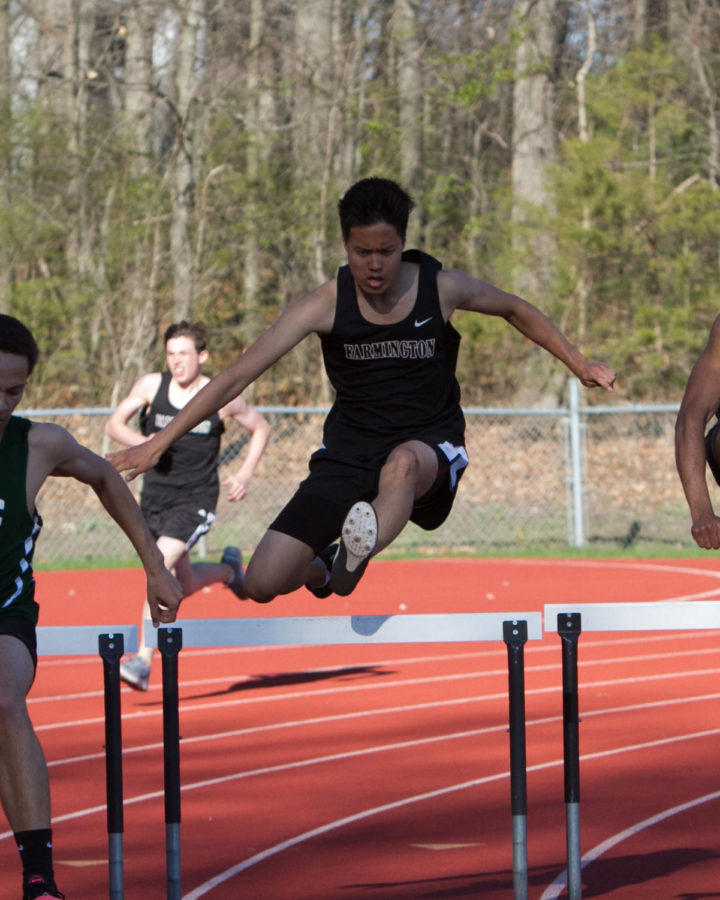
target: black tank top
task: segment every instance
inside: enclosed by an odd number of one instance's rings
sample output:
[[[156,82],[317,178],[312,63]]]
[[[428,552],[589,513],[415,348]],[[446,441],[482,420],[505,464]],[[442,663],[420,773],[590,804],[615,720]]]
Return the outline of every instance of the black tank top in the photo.
[[[206,498],[209,505],[213,510],[219,493],[218,466],[218,457],[224,426],[218,414],[214,412],[209,418],[199,423],[189,432],[181,436],[162,456],[156,466],[144,474],[143,495],[153,494],[159,496],[175,493],[187,494],[190,501],[199,497]],[[169,401],[170,372],[164,372],[157,392],[150,405],[145,407],[140,413],[140,430],[145,435],[150,435],[163,429],[180,410]]]
[[[384,325],[369,322],[360,314],[354,280],[347,265],[338,271],[336,312],[332,332],[320,336],[325,366],[337,397],[325,423],[324,444],[328,450],[341,450],[355,455],[383,450],[407,439],[450,440],[459,445],[464,442],[464,419],[460,405],[460,389],[455,376],[460,336],[450,323],[443,321],[436,278],[442,263],[417,249],[403,252],[403,259],[420,265],[416,302],[408,316],[400,322]]]

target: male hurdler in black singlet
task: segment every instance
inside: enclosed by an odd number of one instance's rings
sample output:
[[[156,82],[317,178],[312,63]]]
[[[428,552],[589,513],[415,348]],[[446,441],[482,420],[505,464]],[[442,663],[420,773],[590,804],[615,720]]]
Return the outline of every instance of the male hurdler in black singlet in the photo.
[[[320,598],[332,593],[347,595],[355,588],[369,559],[391,543],[410,520],[427,529],[436,528],[449,514],[460,475],[467,464],[459,389],[455,376],[458,336],[449,321],[456,310],[500,317],[566,365],[588,387],[613,388],[615,374],[609,366],[585,358],[539,309],[516,296],[458,270],[441,268],[438,262],[420,251],[404,251],[412,199],[398,184],[375,176],[356,182],[339,201],[338,209],[347,262],[335,278],[288,305],[279,318],[238,360],[214,378],[164,431],[147,444],[116,456],[113,463],[121,470],[131,469],[130,478],[148,469],[171,442],[219,406],[235,391],[241,391],[309,334],[320,336],[326,369],[337,396],[325,425],[322,447],[311,456],[309,475],[258,544],[245,573],[245,588],[249,597],[263,603],[304,585]]]
[[[465,423],[460,404],[460,390],[455,374],[460,336],[450,322],[444,321],[438,297],[437,274],[442,264],[423,252],[411,250],[403,252],[402,260],[419,265],[417,299],[407,315],[398,323],[376,324],[365,319],[359,309],[354,281],[348,266],[340,268],[337,279],[337,305],[332,331],[321,338],[325,367],[337,397],[324,425],[323,446],[310,457],[310,474],[270,528],[290,535],[311,545],[316,554],[337,539],[349,509],[358,501],[372,502],[377,493],[380,470],[394,447],[408,440],[418,440],[432,447],[438,459],[438,473],[433,487],[415,503],[409,519],[428,531],[440,526],[450,513],[459,480],[469,460],[464,446]]]

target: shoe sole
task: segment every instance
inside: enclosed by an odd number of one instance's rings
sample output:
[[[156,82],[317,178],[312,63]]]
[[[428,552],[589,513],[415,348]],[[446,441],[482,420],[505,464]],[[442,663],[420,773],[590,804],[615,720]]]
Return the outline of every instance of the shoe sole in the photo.
[[[341,596],[347,596],[353,591],[362,576],[377,542],[377,519],[374,508],[368,502],[360,501],[354,505],[348,513],[343,524],[340,545],[333,564],[330,586],[333,592]]]

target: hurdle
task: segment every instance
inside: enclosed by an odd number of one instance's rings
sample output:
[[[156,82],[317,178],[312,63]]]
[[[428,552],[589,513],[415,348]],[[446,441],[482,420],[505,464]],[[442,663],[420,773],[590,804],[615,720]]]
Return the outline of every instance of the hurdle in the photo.
[[[123,841],[124,822],[123,809],[122,754],[119,661],[125,651],[136,652],[138,645],[138,626],[121,625],[117,626],[41,626],[37,628],[38,656],[59,655],[100,655],[103,665],[104,683],[105,739],[109,889],[110,900],[124,900],[124,864]]]
[[[577,665],[579,636],[583,632],[706,630],[720,629],[720,601],[653,601],[645,602],[579,604],[573,606],[550,604],[544,605],[544,626],[546,632],[557,632],[561,639],[562,653],[564,772],[565,784],[567,875],[568,900],[582,900],[582,861],[580,845],[579,705]]]
[[[166,806],[167,864],[167,900],[180,900],[181,894],[179,729],[178,724],[178,651],[185,647],[271,646],[321,646],[355,644],[389,644],[503,641],[508,648],[509,726],[513,873],[513,900],[528,900],[526,762],[524,684],[524,646],[527,640],[542,639],[542,615],[537,612],[518,613],[464,613],[225,619],[184,620],[181,627],[162,627],[156,630],[146,624],[145,639],[148,646],[156,646],[163,657],[163,706],[171,706],[164,730],[166,792],[172,799]]]

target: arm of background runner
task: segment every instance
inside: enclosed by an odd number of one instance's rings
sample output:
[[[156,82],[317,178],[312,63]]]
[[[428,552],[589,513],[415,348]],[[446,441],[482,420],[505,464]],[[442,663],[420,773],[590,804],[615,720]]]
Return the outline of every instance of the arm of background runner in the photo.
[[[447,270],[438,273],[438,286],[444,315],[448,318],[454,309],[466,310],[494,316],[501,316],[525,336],[560,360],[587,387],[599,386],[612,392],[616,376],[612,368],[603,363],[587,359],[538,308],[519,297],[457,270]]]
[[[720,549],[720,520],[714,513],[706,478],[706,459],[704,437],[706,424],[720,406],[720,315],[713,324],[708,342],[691,371],[676,422],[675,455],[678,472],[688,504],[692,522],[691,533],[698,546],[708,549]]]
[[[162,557],[147,527],[139,507],[126,484],[109,462],[80,444],[64,429],[58,425],[33,423],[29,439],[30,454],[28,467],[33,490],[37,491],[47,475],[74,478],[93,489],[105,509],[127,536],[143,564],[147,585],[147,596],[153,624],[174,622],[182,593],[180,585],[164,566]]]
[[[121,401],[105,423],[105,432],[116,441],[127,446],[135,446],[143,443],[149,439],[127,424],[132,417],[141,409],[151,402],[155,396],[160,385],[161,373],[150,373],[141,377],[135,384],[126,398]]]
[[[250,481],[268,442],[270,431],[270,426],[266,419],[255,409],[247,404],[243,397],[239,396],[219,411],[222,418],[231,417],[245,428],[251,432],[251,438],[242,464],[237,472],[222,481],[222,485],[229,487],[228,500],[233,501],[244,499],[247,495]]]
[[[272,326],[268,329],[232,364],[217,375],[173,418],[172,422],[146,442],[133,448],[108,455],[109,459],[118,471],[127,471],[126,480],[131,480],[156,464],[165,450],[183,434],[238,396],[257,378],[311,332],[325,333],[331,329],[334,317],[336,285],[333,280],[290,304]]]

